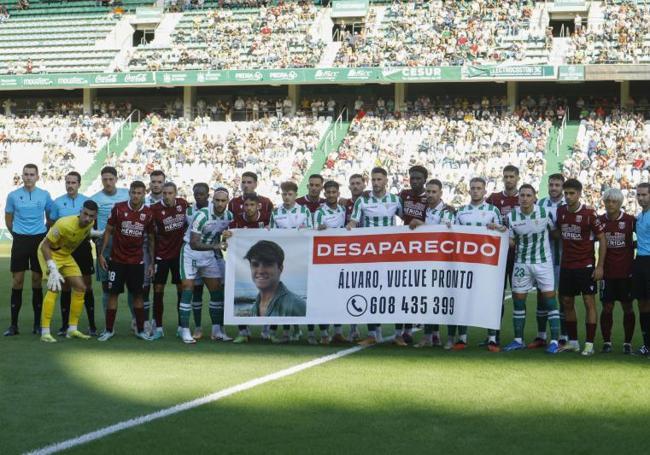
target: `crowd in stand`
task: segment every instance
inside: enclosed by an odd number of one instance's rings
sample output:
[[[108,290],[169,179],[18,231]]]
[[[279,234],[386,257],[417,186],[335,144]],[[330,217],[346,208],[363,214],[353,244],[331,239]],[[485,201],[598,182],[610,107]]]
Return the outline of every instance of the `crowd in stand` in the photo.
[[[310,30],[315,21],[318,11],[312,2],[300,1],[298,2],[284,2],[277,5],[262,7],[254,14],[242,15],[230,9],[215,9],[204,14],[196,14],[193,18],[191,29],[179,28],[172,36],[173,43],[171,49],[144,48],[133,52],[129,59],[129,67],[133,70],[142,70],[233,69],[282,68],[316,67],[326,44],[310,35]]]
[[[571,155],[563,163],[563,171],[565,175],[579,178],[585,185],[584,197],[587,203],[602,210],[602,196],[607,189],[612,188],[621,189],[626,199],[625,208],[631,213],[635,213],[638,209],[633,189],[640,183],[650,181],[650,127],[644,118],[643,114],[622,110],[606,100],[601,100],[596,104],[587,103],[580,97],[577,106],[581,113],[581,123],[578,136]]]
[[[96,152],[106,143],[117,127],[119,120],[106,117],[70,115],[63,113],[51,115],[18,117],[0,116],[0,162],[4,171],[20,172],[24,160],[39,162],[41,180],[46,187],[51,183],[60,183],[69,171],[87,168]],[[14,186],[21,184],[20,178],[12,175]]]
[[[522,62],[526,60],[526,42],[530,39],[546,40],[543,30],[539,36],[533,34],[529,24],[533,9],[533,2],[514,0],[495,1],[491,0],[480,0],[469,2],[393,2],[386,10],[384,20],[374,27],[367,27],[363,33],[344,33],[343,43],[336,59],[336,66],[429,66],[498,63],[513,61]],[[522,39],[503,41],[504,37],[517,37]],[[368,19],[371,23],[378,20],[371,15]]]
[[[640,63],[641,58],[650,56],[650,6],[644,2],[626,1],[615,2],[607,1],[602,5],[603,15],[603,22],[592,21],[588,27],[577,27],[571,38],[570,46],[566,57],[568,63],[579,64]]]
[[[300,181],[312,162],[312,156],[327,126],[327,122],[299,116],[278,118],[274,116],[250,122],[238,122],[215,124],[207,117],[198,117],[192,121],[182,119],[164,119],[156,115],[150,115],[136,131],[133,141],[121,156],[113,156],[107,163],[116,166],[124,180],[144,179],[153,169],[161,169],[185,191],[191,191],[192,185],[199,181],[221,182],[231,188],[239,188],[239,180],[241,173],[247,170],[255,170],[264,184],[264,194],[278,196],[280,182],[287,180]],[[183,196],[191,199],[191,193]]]
[[[413,109],[398,113],[386,112],[383,117],[372,111],[365,111],[354,119],[349,134],[338,151],[331,154],[326,162],[325,177],[344,182],[358,169],[368,169],[378,165],[385,167],[394,176],[390,184],[391,190],[397,192],[408,186],[408,176],[398,171],[416,164],[423,164],[433,170],[433,174],[445,183],[446,200],[454,205],[467,200],[470,179],[479,174],[488,180],[488,191],[493,191],[498,185],[504,164],[515,164],[522,171],[522,180],[538,186],[546,168],[545,152],[550,128],[565,111],[566,100],[542,97],[538,101],[527,96],[512,115],[503,109],[503,98],[471,100],[460,98],[453,100],[422,97],[412,102]],[[426,112],[421,106],[428,106]]]

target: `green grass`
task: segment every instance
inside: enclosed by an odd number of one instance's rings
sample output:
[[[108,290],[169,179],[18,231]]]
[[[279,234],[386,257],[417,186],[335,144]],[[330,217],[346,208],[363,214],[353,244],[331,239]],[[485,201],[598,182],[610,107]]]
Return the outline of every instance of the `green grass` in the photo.
[[[394,451],[460,453],[476,452],[521,453],[526,450],[535,452],[610,453],[617,451],[644,452],[650,437],[644,429],[650,412],[650,399],[646,392],[650,363],[645,359],[620,355],[621,319],[618,311],[615,319],[616,353],[585,358],[571,353],[550,357],[539,351],[492,354],[474,346],[486,333],[479,329],[470,331],[470,350],[453,354],[439,349],[420,350],[387,346],[375,347],[201,407],[117,434],[69,451],[76,453],[289,453],[386,453]],[[173,292],[168,292],[166,319],[168,337],[156,343],[144,343],[128,335],[129,313],[123,304],[117,322],[118,335],[108,343],[63,341],[55,345],[45,345],[27,331],[31,325],[30,291],[26,291],[20,337],[0,339],[0,453],[20,453],[182,402],[342,349],[334,347],[313,347],[303,344],[276,347],[259,342],[247,345],[217,344],[205,340],[187,347],[172,336],[175,322]],[[2,259],[0,292],[6,297],[0,308],[0,329],[8,324],[9,276],[6,259]],[[535,336],[534,304],[530,303],[527,337]],[[511,338],[509,306],[504,319],[504,342]],[[209,319],[205,309],[204,332],[208,330]]]

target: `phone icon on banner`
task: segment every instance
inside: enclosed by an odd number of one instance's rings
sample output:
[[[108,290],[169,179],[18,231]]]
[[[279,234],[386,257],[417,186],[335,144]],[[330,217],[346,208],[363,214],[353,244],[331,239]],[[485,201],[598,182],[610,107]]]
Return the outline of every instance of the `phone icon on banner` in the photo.
[[[347,310],[350,315],[354,317],[358,317],[363,315],[367,310],[368,304],[366,298],[360,295],[354,295],[348,299],[347,304]]]

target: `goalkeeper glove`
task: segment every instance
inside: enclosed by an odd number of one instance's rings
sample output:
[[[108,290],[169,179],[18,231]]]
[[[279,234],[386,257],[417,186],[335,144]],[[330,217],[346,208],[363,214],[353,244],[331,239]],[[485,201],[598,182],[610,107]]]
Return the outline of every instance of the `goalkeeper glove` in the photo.
[[[64,281],[63,277],[58,270],[57,266],[54,260],[47,260],[48,271],[49,269],[49,275],[47,284],[47,288],[53,292],[57,292],[61,291],[62,285]]]

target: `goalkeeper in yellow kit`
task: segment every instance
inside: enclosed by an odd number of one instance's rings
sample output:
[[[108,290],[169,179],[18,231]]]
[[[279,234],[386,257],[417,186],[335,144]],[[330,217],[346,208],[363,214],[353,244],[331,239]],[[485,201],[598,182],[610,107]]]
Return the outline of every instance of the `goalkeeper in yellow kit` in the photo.
[[[78,330],[77,324],[84,305],[84,297],[86,289],[79,267],[72,256],[72,252],[77,248],[82,241],[88,237],[96,219],[98,210],[97,204],[91,200],[86,200],[81,211],[78,216],[69,216],[58,219],[48,232],[38,249],[38,259],[47,281],[47,287],[48,291],[44,299],[41,320],[41,341],[51,343],[57,342],[55,338],[50,334],[50,326],[57,298],[63,283],[67,281],[72,289],[69,322],[66,338],[73,338],[87,339],[91,338]]]

